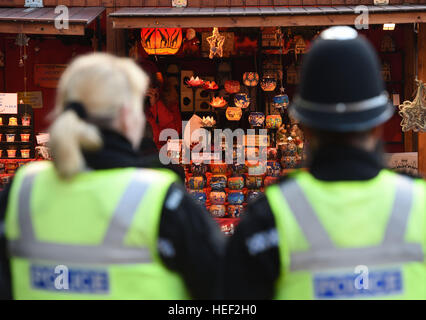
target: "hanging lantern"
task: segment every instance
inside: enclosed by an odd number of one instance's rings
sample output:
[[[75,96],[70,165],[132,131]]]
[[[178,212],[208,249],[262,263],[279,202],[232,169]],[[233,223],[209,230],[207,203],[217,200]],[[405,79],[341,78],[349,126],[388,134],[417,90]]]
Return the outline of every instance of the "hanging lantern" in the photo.
[[[142,46],[146,52],[150,55],[171,55],[176,54],[179,50],[181,46],[182,42],[182,28],[141,28],[141,38]]]
[[[230,121],[238,121],[241,119],[242,115],[242,109],[237,107],[228,107],[226,110],[226,118]]]
[[[237,93],[234,98],[234,102],[235,106],[243,109],[247,108],[250,104],[250,99],[246,93]]]
[[[224,87],[226,91],[227,92],[231,94],[238,93],[240,90],[240,85],[239,81],[233,80],[228,80],[226,81],[225,82]]]
[[[251,87],[253,86],[257,86],[257,85],[259,81],[259,77],[258,73],[254,72],[245,72],[243,75],[243,81],[244,85]]]
[[[277,81],[271,76],[266,76],[262,78],[261,83],[261,87],[263,91],[274,91],[276,87],[277,83]]]

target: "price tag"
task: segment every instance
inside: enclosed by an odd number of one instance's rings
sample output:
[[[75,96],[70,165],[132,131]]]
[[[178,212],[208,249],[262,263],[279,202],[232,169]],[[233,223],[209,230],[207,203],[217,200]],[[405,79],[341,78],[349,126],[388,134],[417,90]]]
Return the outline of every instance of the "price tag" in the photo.
[[[0,93],[0,114],[17,114],[18,112],[17,93]]]
[[[36,136],[37,144],[45,144],[49,142],[50,136],[48,133],[42,133]]]
[[[194,162],[213,161],[219,161],[221,155],[218,153],[192,153],[191,157]]]

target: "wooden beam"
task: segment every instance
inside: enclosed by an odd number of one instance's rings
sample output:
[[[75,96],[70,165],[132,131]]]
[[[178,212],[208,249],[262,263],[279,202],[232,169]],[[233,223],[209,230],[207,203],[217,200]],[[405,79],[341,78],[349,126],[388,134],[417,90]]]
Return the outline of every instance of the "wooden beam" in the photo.
[[[419,47],[418,55],[419,79],[426,83],[426,24],[424,23],[419,26],[418,43],[418,49]],[[426,179],[426,133],[418,133],[418,153],[419,169],[419,173],[423,175]]]
[[[294,15],[272,16],[208,16],[186,17],[179,16],[171,17],[145,17],[141,16],[125,17],[111,17],[113,24],[113,28],[120,29],[151,27],[174,27],[189,28],[187,27],[199,28],[216,26],[217,27],[256,27],[289,26],[318,26],[341,25],[354,25],[357,15],[353,14],[335,14],[331,15]],[[370,14],[369,19],[369,24],[398,23],[403,23],[426,22],[426,12],[404,12],[402,13],[384,13]]]
[[[85,24],[69,24],[69,29],[59,29],[55,28],[54,23],[25,23],[6,21],[0,21],[0,33],[17,33],[34,34],[57,35],[85,35]]]
[[[401,103],[406,100],[411,100],[413,97],[413,93],[415,93],[415,77],[416,79],[415,70],[415,42],[414,37],[415,33],[412,24],[408,24],[401,27],[403,28],[404,45],[402,49],[404,52],[405,59],[404,60],[404,91],[401,96]],[[413,131],[409,131],[404,133],[404,152],[417,152],[417,148],[416,135]]]
[[[114,29],[111,17],[108,17],[110,13],[114,12],[114,8],[106,8],[106,15],[107,19],[106,24],[106,30],[107,52],[120,56],[125,56],[125,43],[124,30],[120,30]]]

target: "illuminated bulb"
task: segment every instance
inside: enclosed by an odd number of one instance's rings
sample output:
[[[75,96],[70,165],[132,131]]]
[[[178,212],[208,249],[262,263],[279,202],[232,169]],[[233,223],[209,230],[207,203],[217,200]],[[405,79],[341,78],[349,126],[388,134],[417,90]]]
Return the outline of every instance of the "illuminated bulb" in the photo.
[[[389,24],[384,24],[383,26],[383,30],[393,31],[395,28],[395,24],[393,23],[387,23]]]

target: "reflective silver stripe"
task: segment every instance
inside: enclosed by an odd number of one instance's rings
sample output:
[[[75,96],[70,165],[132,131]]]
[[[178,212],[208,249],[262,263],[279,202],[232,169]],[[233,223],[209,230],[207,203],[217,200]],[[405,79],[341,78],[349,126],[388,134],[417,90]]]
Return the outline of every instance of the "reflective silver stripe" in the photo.
[[[335,248],[328,234],[321,223],[298,183],[294,180],[291,180],[281,186],[281,191],[287,202],[291,211],[296,219],[312,249],[316,249]]]
[[[294,100],[294,104],[301,108],[313,111],[321,110],[321,112],[333,113],[354,112],[360,112],[370,110],[382,106],[386,105],[389,101],[389,97],[387,93],[383,91],[383,93],[375,97],[364,100],[358,102],[346,103],[328,104],[324,104],[308,101],[298,96]]]
[[[424,258],[421,244],[413,244],[408,244],[379,246],[360,248],[339,248],[323,250],[313,250],[305,252],[297,252],[291,253],[290,260],[290,271],[317,271],[341,268],[354,268],[359,265],[376,266],[376,265],[393,264],[416,261],[423,262]]]
[[[18,217],[20,229],[20,238],[24,241],[35,241],[34,233],[30,214],[31,210],[30,208],[31,204],[31,193],[33,184],[35,179],[37,175],[37,172],[33,172],[25,176],[24,176],[19,194],[18,205]]]
[[[85,245],[63,244],[38,241],[34,236],[33,225],[31,219],[31,195],[33,186],[37,173],[33,173],[24,177],[19,194],[19,200],[18,218],[21,237],[16,240],[8,241],[9,251],[14,256],[32,259],[36,259],[75,263],[147,263],[152,262],[151,252],[148,248],[138,247],[128,247],[123,244],[124,238],[128,231],[132,223],[133,218],[137,211],[140,203],[149,187],[149,182],[143,182],[142,173],[139,169],[135,174],[119,202],[105,236],[101,245]]]
[[[153,262],[149,248],[130,247],[118,246],[113,247],[101,245],[92,245],[94,246],[84,245],[60,244],[36,241],[32,243],[27,241],[17,240],[8,242],[10,252],[17,257],[21,257],[26,259],[54,261],[64,263],[93,264],[115,264],[148,263]]]
[[[406,232],[407,225],[412,207],[414,192],[414,186],[412,181],[408,177],[398,176],[397,180],[395,198],[391,214],[388,223],[383,242],[387,244],[394,243],[403,243]]]
[[[415,261],[424,262],[424,256],[421,244],[411,243],[404,243],[404,237],[412,206],[414,191],[413,181],[404,177],[397,177],[396,182],[396,194],[383,242],[377,246],[358,248],[337,248],[332,242],[313,209],[310,205],[297,181],[293,180],[281,185],[281,190],[290,208],[310,246],[310,250],[303,252],[292,252],[290,258],[290,271],[306,270],[313,271],[335,268],[343,268],[354,267],[361,264],[368,265],[375,265]]]
[[[125,192],[120,200],[118,205],[116,208],[109,226],[103,241],[103,245],[120,244],[124,243],[124,239],[132,223],[133,219],[144,196],[149,187],[149,184],[139,179],[133,179],[127,187]]]

